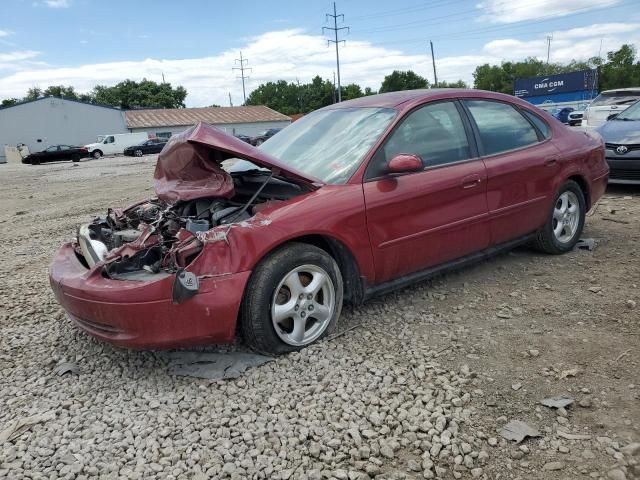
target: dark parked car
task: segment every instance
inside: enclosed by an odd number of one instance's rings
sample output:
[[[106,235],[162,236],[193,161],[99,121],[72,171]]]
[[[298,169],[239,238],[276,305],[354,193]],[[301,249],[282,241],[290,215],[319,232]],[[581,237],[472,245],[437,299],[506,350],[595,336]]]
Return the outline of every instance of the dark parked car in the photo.
[[[202,123],[172,138],[159,156],[154,175],[155,197],[123,209],[109,209],[106,215],[79,227],[76,240],[62,245],[50,268],[50,283],[57,299],[78,326],[99,339],[125,346],[141,348],[167,348],[184,345],[232,341],[238,331],[254,350],[276,354],[298,350],[329,334],[336,325],[344,300],[354,304],[526,242],[552,255],[571,251],[580,237],[587,212],[606,190],[608,171],[601,136],[570,129],[527,102],[508,95],[464,88],[403,91],[364,97],[324,107],[295,122],[257,149],[222,131]]]
[[[274,135],[282,130],[281,128],[272,128],[262,132],[256,136],[251,138],[250,143],[255,146],[259,146]]]
[[[251,137],[247,135],[241,134],[236,134],[235,137],[247,143],[251,144]]]
[[[141,144],[136,145],[125,148],[123,152],[125,156],[135,156],[140,157],[146,154],[151,154],[160,153],[166,144],[168,140],[157,138],[153,138],[140,143]]]
[[[606,148],[606,159],[610,167],[609,183],[640,184],[640,100],[620,113],[611,115],[608,121],[596,130],[604,137]]]
[[[87,149],[83,147],[64,145],[55,145],[47,148],[43,151],[32,153],[22,159],[22,163],[35,165],[47,162],[55,161],[68,160],[75,162],[81,161],[80,159],[89,157],[89,153]]]
[[[574,108],[570,107],[563,107],[565,108],[560,108],[556,110],[553,114],[555,118],[556,118],[560,121],[565,124],[569,122],[569,114],[575,110]]]

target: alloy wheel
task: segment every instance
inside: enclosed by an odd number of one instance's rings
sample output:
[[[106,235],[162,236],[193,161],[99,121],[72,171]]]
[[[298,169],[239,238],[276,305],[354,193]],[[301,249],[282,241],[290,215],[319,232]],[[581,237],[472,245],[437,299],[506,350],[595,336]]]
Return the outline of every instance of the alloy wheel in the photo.
[[[575,193],[567,190],[562,193],[558,198],[553,212],[552,227],[555,238],[562,243],[569,243],[575,237],[580,221],[580,205],[577,197]]]
[[[303,346],[311,343],[321,336],[330,323],[335,311],[336,301],[336,295],[334,286],[330,276],[325,270],[315,265],[303,265],[295,268],[286,274],[275,290],[271,305],[271,315],[275,332],[282,341],[293,346]]]

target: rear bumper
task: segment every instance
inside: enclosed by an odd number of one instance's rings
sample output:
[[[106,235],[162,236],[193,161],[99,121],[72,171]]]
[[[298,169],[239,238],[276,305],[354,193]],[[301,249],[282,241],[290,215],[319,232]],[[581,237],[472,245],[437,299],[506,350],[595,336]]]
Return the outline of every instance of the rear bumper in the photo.
[[[610,168],[609,183],[634,184],[640,184],[640,158],[628,158],[622,159],[606,158]]]
[[[608,182],[609,172],[608,170],[594,178],[591,182],[590,201],[590,208],[594,206],[599,199],[603,196],[606,190]]]
[[[234,337],[239,306],[250,272],[200,279],[199,293],[182,304],[172,304],[172,288],[175,275],[169,275],[153,281],[133,281],[108,279],[102,276],[99,268],[88,270],[80,263],[71,244],[67,243],[57,253],[49,271],[50,283],[57,300],[76,324],[84,331],[101,340],[120,346],[142,349],[156,349],[173,348],[198,344],[230,342]]]

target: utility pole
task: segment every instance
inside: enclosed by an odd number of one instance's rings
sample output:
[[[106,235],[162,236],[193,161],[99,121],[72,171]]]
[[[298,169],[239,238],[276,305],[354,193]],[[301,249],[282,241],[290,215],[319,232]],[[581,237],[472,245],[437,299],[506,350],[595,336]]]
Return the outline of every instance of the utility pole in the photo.
[[[547,58],[546,63],[549,64],[550,56],[550,48],[553,37],[552,35],[549,35],[546,37],[547,41]]]
[[[335,43],[336,54],[337,74],[338,102],[341,102],[341,87],[340,74],[339,51],[339,43],[346,44],[345,40],[338,40],[338,32],[341,30],[347,30],[349,33],[349,27],[347,26],[338,28],[337,21],[338,17],[342,17],[342,21],[344,21],[344,14],[337,14],[336,5],[333,1],[333,14],[326,14],[326,22],[329,18],[333,18],[334,27],[322,27],[323,35],[325,30],[330,30],[334,32],[334,40],[327,40],[328,44]]]
[[[334,70],[333,72],[333,102],[335,105],[336,101],[336,75]]]
[[[232,93],[228,92],[229,102],[229,106],[232,107],[233,107],[231,96],[231,94]]]
[[[166,83],[165,80],[164,72],[162,72],[162,82],[163,84]]]
[[[436,66],[434,52],[433,42],[431,40],[430,42],[431,52],[433,69],[434,75],[434,85],[436,89],[438,87],[438,83],[436,70]]]
[[[232,67],[232,70],[235,71],[239,70],[242,74],[236,79],[240,78],[242,79],[243,95],[244,103],[246,103],[245,79],[250,77],[244,75],[245,70],[251,71],[252,68],[244,66],[248,63],[248,59],[243,59],[242,53],[240,50],[240,59],[235,59],[235,62],[240,66],[236,67]]]

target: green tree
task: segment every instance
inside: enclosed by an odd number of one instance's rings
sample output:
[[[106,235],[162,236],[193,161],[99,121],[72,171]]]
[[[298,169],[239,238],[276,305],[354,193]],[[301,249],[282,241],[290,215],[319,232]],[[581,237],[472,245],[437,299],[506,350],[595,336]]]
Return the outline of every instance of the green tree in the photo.
[[[348,100],[358,98],[364,96],[364,94],[360,86],[354,83],[353,83],[346,86],[342,87],[342,93],[341,91],[342,100]]]
[[[22,99],[26,101],[31,100],[35,100],[41,97],[42,97],[42,91],[43,90],[38,87],[31,87],[33,88],[29,88],[26,95],[26,96]]]
[[[429,83],[425,78],[418,75],[414,72],[410,70],[406,71],[399,71],[395,70],[389,75],[385,76],[379,91],[381,93],[405,90],[428,88]]]
[[[265,105],[275,110],[287,115],[298,113],[306,113],[331,104],[334,100],[334,84],[327,80],[323,80],[320,76],[315,76],[311,82],[306,84],[288,83],[284,80],[262,84],[250,93],[246,101],[246,105]],[[352,84],[342,88],[344,94],[348,89],[349,93],[356,96],[360,87]]]
[[[126,80],[110,87],[101,85],[97,85],[92,92],[96,103],[118,107],[125,109],[140,108],[185,108],[184,101],[187,95],[187,91],[181,86],[174,88],[168,83],[158,83],[145,79],[140,82],[130,80]]]
[[[640,63],[636,59],[636,48],[632,45],[626,44],[616,51],[608,52],[606,61],[599,66],[599,85],[601,90],[605,90],[617,88],[634,87],[640,85]]]
[[[368,96],[377,94],[378,93],[374,91],[369,87],[365,87],[364,94],[364,96]]]
[[[449,83],[445,81],[438,82],[438,88],[469,88],[467,84],[463,81],[459,80],[455,82],[449,82]]]
[[[73,86],[66,87],[62,85],[53,85],[46,88],[43,93],[43,96],[51,96],[76,100],[79,98]]]
[[[15,105],[19,103],[20,101],[20,99],[14,98],[7,98],[9,99],[5,99],[0,103],[0,107],[7,107]]]

